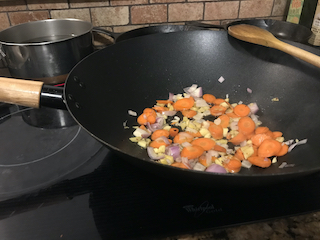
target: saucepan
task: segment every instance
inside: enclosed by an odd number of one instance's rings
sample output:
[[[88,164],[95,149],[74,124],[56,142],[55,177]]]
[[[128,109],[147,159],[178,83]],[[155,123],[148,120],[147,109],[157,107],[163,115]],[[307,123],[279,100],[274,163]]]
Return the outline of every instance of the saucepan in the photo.
[[[65,106],[79,125],[119,156],[134,165],[152,173],[156,176],[192,183],[200,183],[204,185],[243,184],[248,186],[256,184],[271,184],[317,173],[320,169],[320,151],[319,144],[320,96],[320,68],[310,64],[281,51],[241,41],[229,35],[224,31],[186,31],[164,34],[153,34],[120,42],[98,51],[85,58],[74,67],[68,76],[61,98],[57,98],[61,108]],[[137,126],[137,118],[127,113],[130,109],[140,115],[145,107],[152,107],[157,99],[168,99],[169,93],[180,93],[192,83],[202,87],[204,93],[211,93],[223,99],[227,94],[231,102],[256,103],[259,107],[259,120],[274,131],[281,131],[286,139],[307,139],[307,143],[297,147],[266,169],[257,167],[244,168],[237,174],[212,173],[178,168],[158,163],[150,159],[145,149],[130,141],[134,130],[132,126]],[[15,80],[1,78],[0,83],[1,101],[36,107],[56,102],[47,99],[50,95],[47,87],[40,82]],[[295,42],[289,43],[320,56],[319,49]],[[285,161],[289,167],[279,167]],[[225,81],[217,81],[222,76]]]

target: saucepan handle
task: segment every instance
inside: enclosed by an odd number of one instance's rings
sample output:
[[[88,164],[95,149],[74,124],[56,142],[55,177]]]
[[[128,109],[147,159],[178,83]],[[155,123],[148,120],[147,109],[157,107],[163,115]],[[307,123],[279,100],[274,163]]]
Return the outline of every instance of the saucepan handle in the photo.
[[[40,81],[26,80],[10,78],[0,77],[0,102],[2,102],[24,106],[28,107],[37,108],[41,106],[45,106],[60,109],[67,109],[63,100],[63,88],[49,85],[44,85],[44,83]]]
[[[114,39],[117,37],[117,34],[116,34],[112,32],[99,27],[94,27],[93,26],[92,31],[99,33],[105,34],[109,36]]]

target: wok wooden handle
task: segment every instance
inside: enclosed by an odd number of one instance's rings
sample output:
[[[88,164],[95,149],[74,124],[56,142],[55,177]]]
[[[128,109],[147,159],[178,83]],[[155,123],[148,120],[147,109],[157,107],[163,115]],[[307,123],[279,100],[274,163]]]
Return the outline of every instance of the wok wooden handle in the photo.
[[[43,84],[43,82],[27,80],[22,80],[11,78],[0,77],[0,102],[4,102],[14,104],[35,108],[39,108],[41,91]]]

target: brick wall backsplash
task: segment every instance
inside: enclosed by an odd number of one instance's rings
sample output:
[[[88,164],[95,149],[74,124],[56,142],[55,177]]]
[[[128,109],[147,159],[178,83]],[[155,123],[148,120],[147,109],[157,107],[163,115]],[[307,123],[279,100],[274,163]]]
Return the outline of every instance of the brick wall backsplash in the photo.
[[[255,18],[270,18],[284,20],[285,18],[290,0],[204,0],[12,0],[6,1],[0,0],[0,31],[14,25],[26,22],[46,19],[51,18],[76,18],[92,22],[94,26],[102,27],[115,32],[123,32],[137,28],[153,25],[164,24],[183,24],[187,21],[201,21],[209,23],[220,24],[240,19]]]

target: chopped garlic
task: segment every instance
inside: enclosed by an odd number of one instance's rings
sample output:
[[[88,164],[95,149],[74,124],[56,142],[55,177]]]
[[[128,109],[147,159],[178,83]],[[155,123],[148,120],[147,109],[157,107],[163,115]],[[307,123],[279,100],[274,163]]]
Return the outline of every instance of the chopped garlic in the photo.
[[[252,146],[247,145],[243,147],[241,147],[241,150],[243,154],[245,159],[248,159],[254,152],[254,150]]]
[[[281,143],[284,142],[284,137],[277,137],[276,140]]]
[[[277,161],[277,157],[273,157],[272,162],[272,163],[276,163]]]

